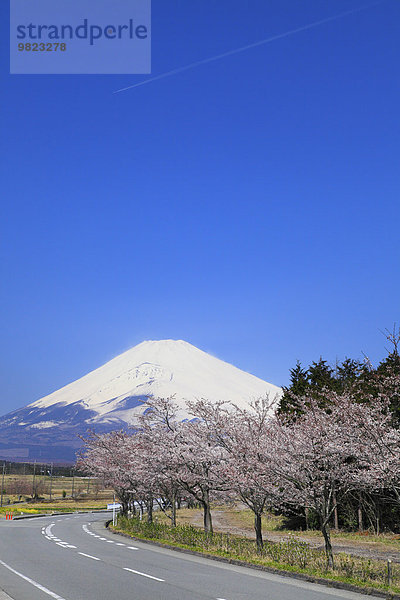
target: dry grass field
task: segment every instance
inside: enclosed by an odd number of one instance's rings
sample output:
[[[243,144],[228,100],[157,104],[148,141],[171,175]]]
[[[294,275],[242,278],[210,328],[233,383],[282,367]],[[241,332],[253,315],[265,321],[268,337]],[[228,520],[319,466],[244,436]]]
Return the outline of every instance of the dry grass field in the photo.
[[[391,552],[400,553],[400,535],[389,533],[383,533],[379,535],[374,535],[367,531],[350,533],[332,530],[331,535],[333,545],[344,551],[357,549],[364,550],[369,554],[378,556],[380,553]],[[253,525],[254,517],[252,512],[241,505],[235,506],[215,506],[212,510],[212,516],[215,531],[234,534],[254,539],[255,535]],[[299,531],[284,529],[284,517],[266,513],[263,518],[263,534],[266,539],[277,542],[286,540],[294,536],[298,539],[306,542],[315,547],[323,547],[323,538],[321,532],[317,530]],[[194,525],[202,528],[202,511],[198,509],[190,509],[184,508],[177,511],[177,523],[181,525]],[[161,512],[156,512],[156,519],[161,523],[169,523],[168,517]]]
[[[95,478],[81,477],[66,477],[62,476],[52,477],[40,473],[33,475],[4,475],[2,499],[0,510],[0,518],[7,512],[33,514],[39,512],[68,511],[79,510],[102,509],[113,499],[113,490],[105,489],[100,481]]]

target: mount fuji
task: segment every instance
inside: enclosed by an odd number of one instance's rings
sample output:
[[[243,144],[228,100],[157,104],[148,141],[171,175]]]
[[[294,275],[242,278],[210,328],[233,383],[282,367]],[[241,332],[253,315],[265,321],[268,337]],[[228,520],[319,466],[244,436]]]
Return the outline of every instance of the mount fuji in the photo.
[[[231,401],[244,408],[251,400],[268,394],[271,399],[281,393],[281,389],[208,354],[183,340],[162,340],[158,341],[145,341],[141,343],[79,379],[45,397],[0,418],[0,457],[12,460],[71,462],[75,460],[75,453],[82,444],[79,435],[84,435],[89,428],[99,433],[128,428],[136,413],[144,411],[147,397],[173,397],[180,408],[182,418],[186,418],[185,401],[200,398],[212,400]]]

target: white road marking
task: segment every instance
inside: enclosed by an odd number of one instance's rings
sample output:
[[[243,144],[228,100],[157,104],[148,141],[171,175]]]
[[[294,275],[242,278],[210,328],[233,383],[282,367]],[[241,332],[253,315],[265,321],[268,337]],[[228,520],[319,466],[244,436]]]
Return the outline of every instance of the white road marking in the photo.
[[[116,543],[117,546],[125,546],[125,544],[123,543]]]
[[[135,547],[130,546],[130,547],[127,548],[133,550],[139,550],[137,549],[139,548]]]
[[[66,546],[65,547],[66,542],[57,542],[57,546],[58,545],[62,547],[65,548]]]
[[[5,563],[1,560],[0,559],[0,564],[9,570],[29,583],[42,591],[50,596],[56,600],[65,600],[65,599],[28,577],[17,571]]]
[[[111,540],[106,540],[106,543],[113,543],[113,544],[115,543]]]
[[[129,568],[126,568],[125,566],[124,570],[140,575],[154,580],[162,582],[165,581],[165,580],[152,576],[148,574],[143,573]]]
[[[78,552],[79,554],[92,559],[95,560],[100,561],[100,559],[96,557],[80,552]]]
[[[106,538],[100,537],[98,538],[101,539],[99,540],[106,541]]]

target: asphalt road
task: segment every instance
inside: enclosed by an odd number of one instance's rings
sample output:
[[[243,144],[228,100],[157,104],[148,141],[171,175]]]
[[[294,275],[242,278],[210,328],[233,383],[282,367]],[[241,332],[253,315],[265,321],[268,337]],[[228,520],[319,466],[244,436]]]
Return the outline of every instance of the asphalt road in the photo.
[[[201,558],[137,542],[108,532],[103,526],[108,515],[102,514],[80,514],[0,522],[0,600],[7,600],[7,594],[14,600],[136,600],[332,600],[337,599],[370,600],[374,597],[330,588],[319,585]]]

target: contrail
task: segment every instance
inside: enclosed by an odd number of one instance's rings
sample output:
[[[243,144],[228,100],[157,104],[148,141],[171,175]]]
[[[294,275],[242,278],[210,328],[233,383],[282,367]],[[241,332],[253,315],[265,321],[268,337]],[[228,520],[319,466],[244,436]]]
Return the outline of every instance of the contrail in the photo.
[[[380,4],[387,0],[379,0],[378,2],[374,2],[364,6],[346,11],[333,16],[322,19],[271,37],[222,53],[215,56],[200,60],[189,64],[163,73],[127,87],[112,92],[115,94],[145,85],[164,78],[178,74],[197,67],[203,65],[219,60],[223,58],[249,50],[249,49],[264,45],[269,43],[318,26],[367,9]]]

